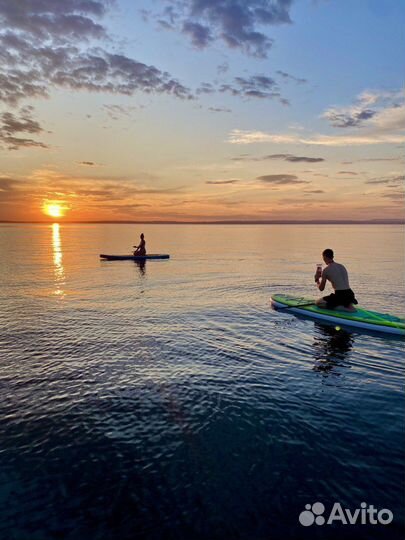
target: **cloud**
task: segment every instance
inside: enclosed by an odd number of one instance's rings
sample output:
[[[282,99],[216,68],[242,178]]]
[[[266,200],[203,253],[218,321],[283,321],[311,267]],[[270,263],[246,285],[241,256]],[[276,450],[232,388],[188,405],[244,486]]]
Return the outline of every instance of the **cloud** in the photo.
[[[276,82],[273,78],[263,75],[254,75],[248,78],[242,77],[235,77],[232,84],[222,84],[218,89],[219,92],[225,93],[229,93],[234,96],[241,96],[247,98],[270,99],[277,98],[285,105],[289,104],[288,100],[282,97],[278,86]]]
[[[95,166],[96,164],[95,162],[89,161],[82,161],[80,162],[77,163],[84,166]]]
[[[165,0],[167,5],[166,9],[160,17],[160,21],[166,21],[167,26],[171,29],[176,29],[187,36],[196,47],[200,49],[204,48],[215,41],[222,41],[229,49],[237,49],[250,56],[265,58],[273,44],[273,39],[257,29],[266,26],[271,26],[291,23],[289,12],[293,0],[274,0],[270,3],[266,0],[249,0],[249,2],[243,2],[239,0]]]
[[[405,112],[396,110],[404,108],[404,95],[400,92],[374,92],[366,91],[361,94],[355,99],[354,104],[348,107],[332,108],[326,110],[320,117],[328,120],[333,127],[343,128],[364,127],[384,127],[387,129],[404,129]]]
[[[232,144],[251,144],[262,143],[314,145],[329,147],[366,146],[385,144],[392,144],[399,145],[405,143],[405,106],[403,92],[364,92],[358,96],[356,103],[352,107],[339,109],[333,108],[327,110],[322,116],[331,121],[333,127],[337,127],[341,133],[335,134],[312,133],[298,132],[294,130],[284,133],[271,133],[260,131],[253,131],[234,129],[229,133],[228,142]],[[402,158],[370,158],[356,161],[390,161],[398,160]],[[347,128],[343,136],[341,127]],[[373,105],[373,113],[368,109]],[[349,164],[354,162],[343,162]]]
[[[332,126],[337,127],[345,128],[350,127],[360,126],[364,120],[368,120],[377,114],[377,111],[369,109],[352,108],[352,109],[345,110],[329,109],[323,113],[322,118],[326,119],[330,122]]]
[[[133,207],[144,206],[156,207],[161,201],[170,200],[186,192],[184,186],[176,186],[170,187],[149,185],[144,180],[148,176],[141,172],[135,175],[125,176],[100,176],[84,174],[71,175],[67,173],[53,169],[37,169],[30,175],[20,179],[0,175],[0,202],[3,210],[7,211],[6,206],[13,206],[19,209],[24,220],[24,207],[36,209],[37,214],[44,201],[56,201],[69,207],[72,215],[77,212],[86,214],[95,208],[104,210],[107,214],[113,206]]]
[[[232,180],[219,180],[207,181],[204,183],[211,185],[222,185],[235,184],[239,181],[235,179],[230,179]]]
[[[262,182],[271,184],[276,185],[288,185],[303,184],[307,184],[311,182],[298,179],[298,177],[294,175],[288,174],[271,174],[269,175],[265,175],[257,177],[257,180],[260,180]]]
[[[371,162],[376,162],[393,161],[397,161],[403,158],[399,157],[389,157],[387,158],[363,158],[358,160],[358,161]]]
[[[357,172],[349,171],[338,171],[337,175],[338,174],[347,175],[358,175],[358,173]]]
[[[198,23],[188,20],[183,23],[182,32],[190,37],[193,44],[196,48],[202,49],[206,47],[213,39],[209,26],[204,26]]]
[[[211,94],[216,92],[216,89],[213,84],[204,82],[200,84],[200,85],[196,92],[198,94]]]
[[[182,99],[191,99],[192,97],[188,89],[167,74],[152,66],[147,65],[120,54],[112,54],[99,49],[83,55],[76,49],[72,55],[66,54],[64,67],[58,65],[58,70],[50,74],[51,82],[58,86],[64,87],[74,90],[85,90],[93,92],[104,92],[127,95],[131,95],[138,90],[146,93],[167,93]]]
[[[24,203],[28,200],[31,202],[38,197],[37,191],[35,185],[27,185],[27,183],[19,179],[5,176],[0,176],[0,205],[11,205]]]
[[[16,179],[9,177],[0,176],[0,201],[3,201],[9,197],[10,193],[14,192],[19,183]]]
[[[288,205],[299,206],[305,208],[305,207],[309,208],[316,205],[317,206],[319,205],[319,201],[309,201],[311,200],[295,197],[296,198],[288,197],[290,198],[285,198],[277,200],[277,204],[280,205]]]
[[[388,198],[392,200],[392,202],[402,204],[405,202],[405,194],[404,190],[398,190],[394,191],[390,191],[383,194],[381,196],[385,198]]]
[[[94,204],[93,207],[96,208],[98,207],[104,211],[111,211],[118,214],[127,214],[131,215],[133,211],[137,209],[142,208],[150,207],[151,205],[147,203],[116,204],[109,204],[104,203],[100,204]]]
[[[237,96],[248,99],[277,99],[284,105],[289,105],[289,101],[282,96],[279,86],[275,79],[266,75],[258,74],[247,77],[238,76],[233,78],[232,82],[224,83],[217,86],[211,83],[202,82],[196,92],[198,94],[228,93],[233,96]]]
[[[229,133],[228,142],[232,144],[250,144],[267,142],[284,143],[296,143],[298,138],[294,135],[282,135],[272,134],[260,131],[254,131],[234,129]]]
[[[145,22],[149,22],[149,18],[150,18],[152,14],[149,10],[145,9],[140,9],[139,12],[143,21]]]
[[[218,113],[223,112],[229,113],[233,111],[232,110],[228,108],[222,107],[209,107],[208,109],[209,111]]]
[[[130,116],[138,107],[132,106],[126,106],[114,104],[104,104],[102,107],[107,113],[109,117],[113,120],[119,120],[120,117]]]
[[[356,160],[352,161],[342,161],[341,163],[345,165],[350,165],[357,162],[378,162],[395,161],[399,161],[404,158],[400,157],[389,157],[385,158],[360,158]]]
[[[193,97],[190,91],[168,73],[119,53],[109,51],[94,45],[95,40],[103,39],[111,41],[104,27],[99,21],[106,13],[110,2],[106,0],[65,0],[61,3],[50,0],[20,0],[16,2],[0,0],[0,47],[0,100],[13,106],[23,99],[49,96],[49,90],[54,86],[76,90],[83,90],[116,94],[131,95],[137,91],[169,94],[182,99],[189,99]]]
[[[403,132],[405,129],[405,103],[400,105],[396,105],[379,111],[377,113],[369,123],[369,129],[381,134],[393,132]]]
[[[305,193],[310,194],[320,194],[325,193],[325,191],[320,189],[317,189],[313,190],[304,190]]]
[[[234,129],[229,134],[227,142],[234,144],[274,143],[279,144],[299,144],[325,146],[330,147],[371,145],[380,144],[397,144],[405,142],[405,135],[398,133],[386,133],[375,131],[362,135],[356,134],[340,136],[317,134],[310,136],[306,136],[294,134],[275,134],[259,131],[254,131]]]
[[[368,184],[373,184],[377,185],[380,184],[385,184],[394,186],[398,186],[404,183],[405,181],[405,175],[395,175],[393,176],[380,178],[367,180],[365,183]]]
[[[229,66],[228,62],[223,62],[223,63],[217,66],[217,71],[218,75],[223,75],[229,71]]]
[[[286,161],[293,162],[299,162],[314,163],[321,162],[325,161],[324,158],[318,158],[302,156],[296,156],[289,154],[273,154],[275,155],[270,155],[265,158],[270,159],[285,159]]]
[[[297,156],[290,154],[270,154],[272,155],[267,155],[259,157],[252,157],[242,156],[231,159],[234,161],[261,161],[274,159],[274,160],[278,159],[296,163],[300,162],[313,163],[321,162],[325,161],[324,158],[320,158],[301,156]]]
[[[99,38],[106,36],[104,28],[93,20],[92,16],[100,18],[106,13],[108,2],[100,0],[63,0],[63,2],[55,2],[51,0],[41,0],[37,1],[27,0],[20,0],[16,2],[10,2],[3,0],[0,4],[0,15],[3,21],[4,27],[15,28],[22,32],[43,40],[52,39],[55,35],[60,36],[58,41],[62,42],[66,39]]]
[[[276,73],[282,77],[285,81],[289,81],[290,80],[295,82],[298,84],[304,84],[308,82],[307,79],[303,78],[298,78],[283,71],[279,70],[277,70]]]
[[[0,146],[10,150],[16,150],[22,147],[33,147],[48,148],[48,145],[34,139],[20,136],[21,133],[38,134],[44,131],[38,122],[32,118],[33,107],[24,107],[19,112],[19,116],[10,112],[4,112],[0,114]]]

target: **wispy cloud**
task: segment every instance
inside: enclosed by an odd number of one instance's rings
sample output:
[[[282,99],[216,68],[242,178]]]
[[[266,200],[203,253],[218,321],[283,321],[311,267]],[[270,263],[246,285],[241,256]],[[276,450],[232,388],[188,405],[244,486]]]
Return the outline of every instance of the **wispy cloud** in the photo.
[[[208,110],[212,112],[219,113],[223,112],[228,113],[232,112],[232,110],[228,108],[224,107],[209,107]]]
[[[384,184],[388,185],[397,186],[402,185],[405,181],[405,175],[395,175],[391,176],[386,176],[388,177],[370,179],[365,182],[367,184],[375,184],[373,185]]]
[[[361,125],[364,121],[369,119],[376,115],[378,112],[371,109],[356,107],[344,110],[330,109],[324,113],[323,113],[322,117],[326,119],[330,122],[332,126],[337,127],[345,128],[350,127],[356,127]]]
[[[282,134],[272,134],[261,131],[251,131],[247,130],[233,129],[229,134],[227,142],[234,144],[250,144],[270,142],[279,143],[293,143],[300,142],[300,138],[294,135]]]
[[[307,79],[303,78],[299,78],[292,75],[288,73],[281,70],[277,70],[276,73],[281,76],[283,80],[288,81],[292,81],[298,84],[304,84],[308,82]]]
[[[260,131],[253,131],[234,129],[229,134],[227,142],[234,144],[276,143],[277,144],[300,144],[336,147],[343,146],[354,146],[382,144],[399,144],[405,141],[405,135],[398,133],[387,133],[375,131],[366,135],[357,134],[345,135],[326,135],[318,134],[306,136],[294,134],[276,134]]]
[[[405,191],[403,190],[397,190],[393,191],[390,191],[386,192],[381,195],[382,197],[390,199],[391,201],[395,203],[402,204],[405,202]]]
[[[366,91],[359,95],[355,100],[353,105],[346,107],[333,107],[326,110],[320,117],[328,120],[333,127],[343,128],[364,127],[369,126],[400,129],[405,127],[404,120],[404,113],[397,110],[399,108],[404,108],[404,95],[399,92],[375,92]]]
[[[20,133],[27,133],[36,135],[44,132],[44,130],[37,121],[32,118],[33,107],[28,106],[23,108],[19,111],[18,115],[11,112],[5,112],[0,114],[0,146],[10,150],[16,150],[23,147],[32,147],[47,148],[48,146],[42,142],[34,140],[34,139],[21,136]]]
[[[222,41],[229,49],[238,49],[248,55],[260,58],[265,58],[273,44],[273,39],[259,30],[260,27],[291,23],[289,12],[293,0],[274,0],[270,3],[265,0],[251,0],[245,3],[238,0],[165,0],[167,5],[164,11],[159,16],[160,24],[164,23],[165,27],[171,30],[176,30],[187,36],[196,48],[201,49],[216,41]]]
[[[275,185],[279,186],[280,185],[289,185],[304,184],[308,184],[311,182],[307,181],[298,179],[298,177],[294,175],[288,174],[270,174],[268,175],[264,175],[257,177],[257,179],[267,184]]]
[[[255,130],[246,130],[234,129],[229,133],[228,142],[235,144],[273,143],[280,144],[300,144],[336,147],[343,146],[354,146],[384,144],[400,144],[405,142],[405,107],[403,94],[398,92],[365,93],[358,98],[359,104],[351,108],[339,110],[335,109],[328,109],[321,117],[331,120],[334,127],[346,127],[346,133],[342,135],[340,128],[338,134],[306,133],[298,132],[272,133]],[[375,107],[372,114],[367,112],[371,103]],[[338,115],[342,115],[341,119],[337,121]]]
[[[27,182],[23,179],[5,176],[0,176],[0,204],[2,209],[7,206],[22,205],[23,207],[27,203],[32,203],[32,201],[39,200],[38,191],[35,182],[33,183]]]
[[[138,108],[134,106],[127,106],[115,104],[104,104],[102,107],[107,113],[109,117],[113,120],[118,120],[123,117],[128,117]]]
[[[384,134],[388,132],[404,132],[405,128],[405,104],[398,105],[400,104],[378,111],[376,114],[368,124],[369,130],[376,133]]]
[[[380,162],[393,161],[397,161],[404,158],[400,157],[389,157],[387,158],[366,158],[360,159],[357,161],[374,162]]]
[[[118,215],[124,215],[134,217],[134,211],[144,208],[150,208],[151,206],[150,204],[142,202],[143,203],[132,203],[128,204],[116,203],[118,204],[111,203],[107,203],[103,202],[103,203],[93,205],[93,208],[99,208],[104,211],[111,212]]]
[[[217,91],[215,86],[211,83],[206,82],[202,82],[197,89],[196,92],[198,95],[203,94],[212,94],[216,92]]]
[[[234,78],[229,82],[223,83],[218,85],[211,82],[204,82],[200,84],[196,91],[198,95],[204,94],[223,93],[227,93],[233,96],[241,97],[245,99],[278,99],[284,105],[289,105],[289,100],[283,97],[278,83],[274,78],[267,75],[257,74],[246,77],[239,76]]]
[[[15,197],[18,187],[21,183],[17,179],[10,177],[0,176],[0,203],[8,202],[9,199]]]
[[[229,180],[215,180],[207,181],[204,183],[211,185],[224,185],[235,184],[239,181],[235,179],[231,179]]]
[[[228,62],[223,62],[217,66],[217,71],[218,75],[223,75],[228,72],[229,68],[229,66]]]
[[[273,78],[263,75],[253,75],[248,78],[244,77],[235,77],[232,84],[222,84],[217,91],[224,93],[229,93],[235,96],[240,96],[246,98],[270,99],[277,98],[285,105],[289,104],[288,100],[282,97],[277,83]]]
[[[381,162],[398,161],[402,159],[404,159],[400,157],[389,157],[385,158],[361,158],[351,161],[342,161],[341,163],[345,165],[349,165],[358,162]]]
[[[325,161],[324,158],[303,156],[297,156],[290,154],[272,154],[258,157],[246,156],[240,156],[231,159],[234,161],[254,161],[277,160],[284,160],[290,162],[297,163],[301,162],[308,163],[314,163],[321,162]]]

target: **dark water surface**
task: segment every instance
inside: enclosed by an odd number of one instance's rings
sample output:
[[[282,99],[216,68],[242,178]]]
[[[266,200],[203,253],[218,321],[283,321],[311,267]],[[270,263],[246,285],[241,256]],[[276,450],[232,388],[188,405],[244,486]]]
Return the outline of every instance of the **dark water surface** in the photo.
[[[313,274],[323,248],[332,247],[351,273],[351,284],[363,306],[402,316],[404,301],[404,229],[399,226],[175,226],[90,225],[2,225],[0,229],[0,536],[1,540],[99,540],[103,539],[226,540],[371,538],[397,539],[404,538],[404,347],[401,339],[328,327],[271,310],[268,297],[275,292],[314,296]],[[362,502],[393,511],[394,521],[389,525],[300,525],[298,517],[308,503],[324,503],[326,516],[335,501],[354,511]],[[125,253],[137,240],[144,231],[149,252],[171,253],[171,260],[149,261],[143,267],[131,261],[99,262],[98,253]]]

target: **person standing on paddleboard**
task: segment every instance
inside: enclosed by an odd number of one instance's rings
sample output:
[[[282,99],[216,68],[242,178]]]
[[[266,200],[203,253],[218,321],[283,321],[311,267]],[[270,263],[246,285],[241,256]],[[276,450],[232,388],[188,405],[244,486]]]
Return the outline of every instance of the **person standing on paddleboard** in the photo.
[[[353,291],[350,287],[349,282],[348,273],[345,267],[341,264],[334,261],[334,253],[332,249],[325,249],[322,254],[323,259],[327,266],[323,270],[321,274],[317,272],[315,275],[315,281],[320,291],[325,290],[326,281],[330,281],[335,292],[317,300],[316,305],[320,307],[324,307],[328,309],[340,309],[351,312],[355,312],[356,310],[353,304],[358,304]]]
[[[146,243],[144,239],[144,235],[145,234],[141,233],[140,238],[140,244],[137,246],[132,246],[136,248],[136,249],[134,252],[134,256],[145,256],[146,254]]]

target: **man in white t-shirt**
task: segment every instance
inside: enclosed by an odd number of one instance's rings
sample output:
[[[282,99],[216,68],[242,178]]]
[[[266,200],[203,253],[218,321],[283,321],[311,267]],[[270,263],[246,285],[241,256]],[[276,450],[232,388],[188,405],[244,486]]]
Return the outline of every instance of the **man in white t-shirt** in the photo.
[[[327,266],[323,270],[321,275],[317,274],[314,277],[320,291],[325,290],[326,281],[330,281],[335,292],[317,300],[316,303],[319,307],[323,307],[329,309],[339,309],[351,312],[355,312],[356,310],[353,304],[358,304],[353,291],[350,287],[349,282],[348,273],[345,267],[341,264],[334,261],[334,254],[332,249],[325,249],[322,254],[323,259]]]

